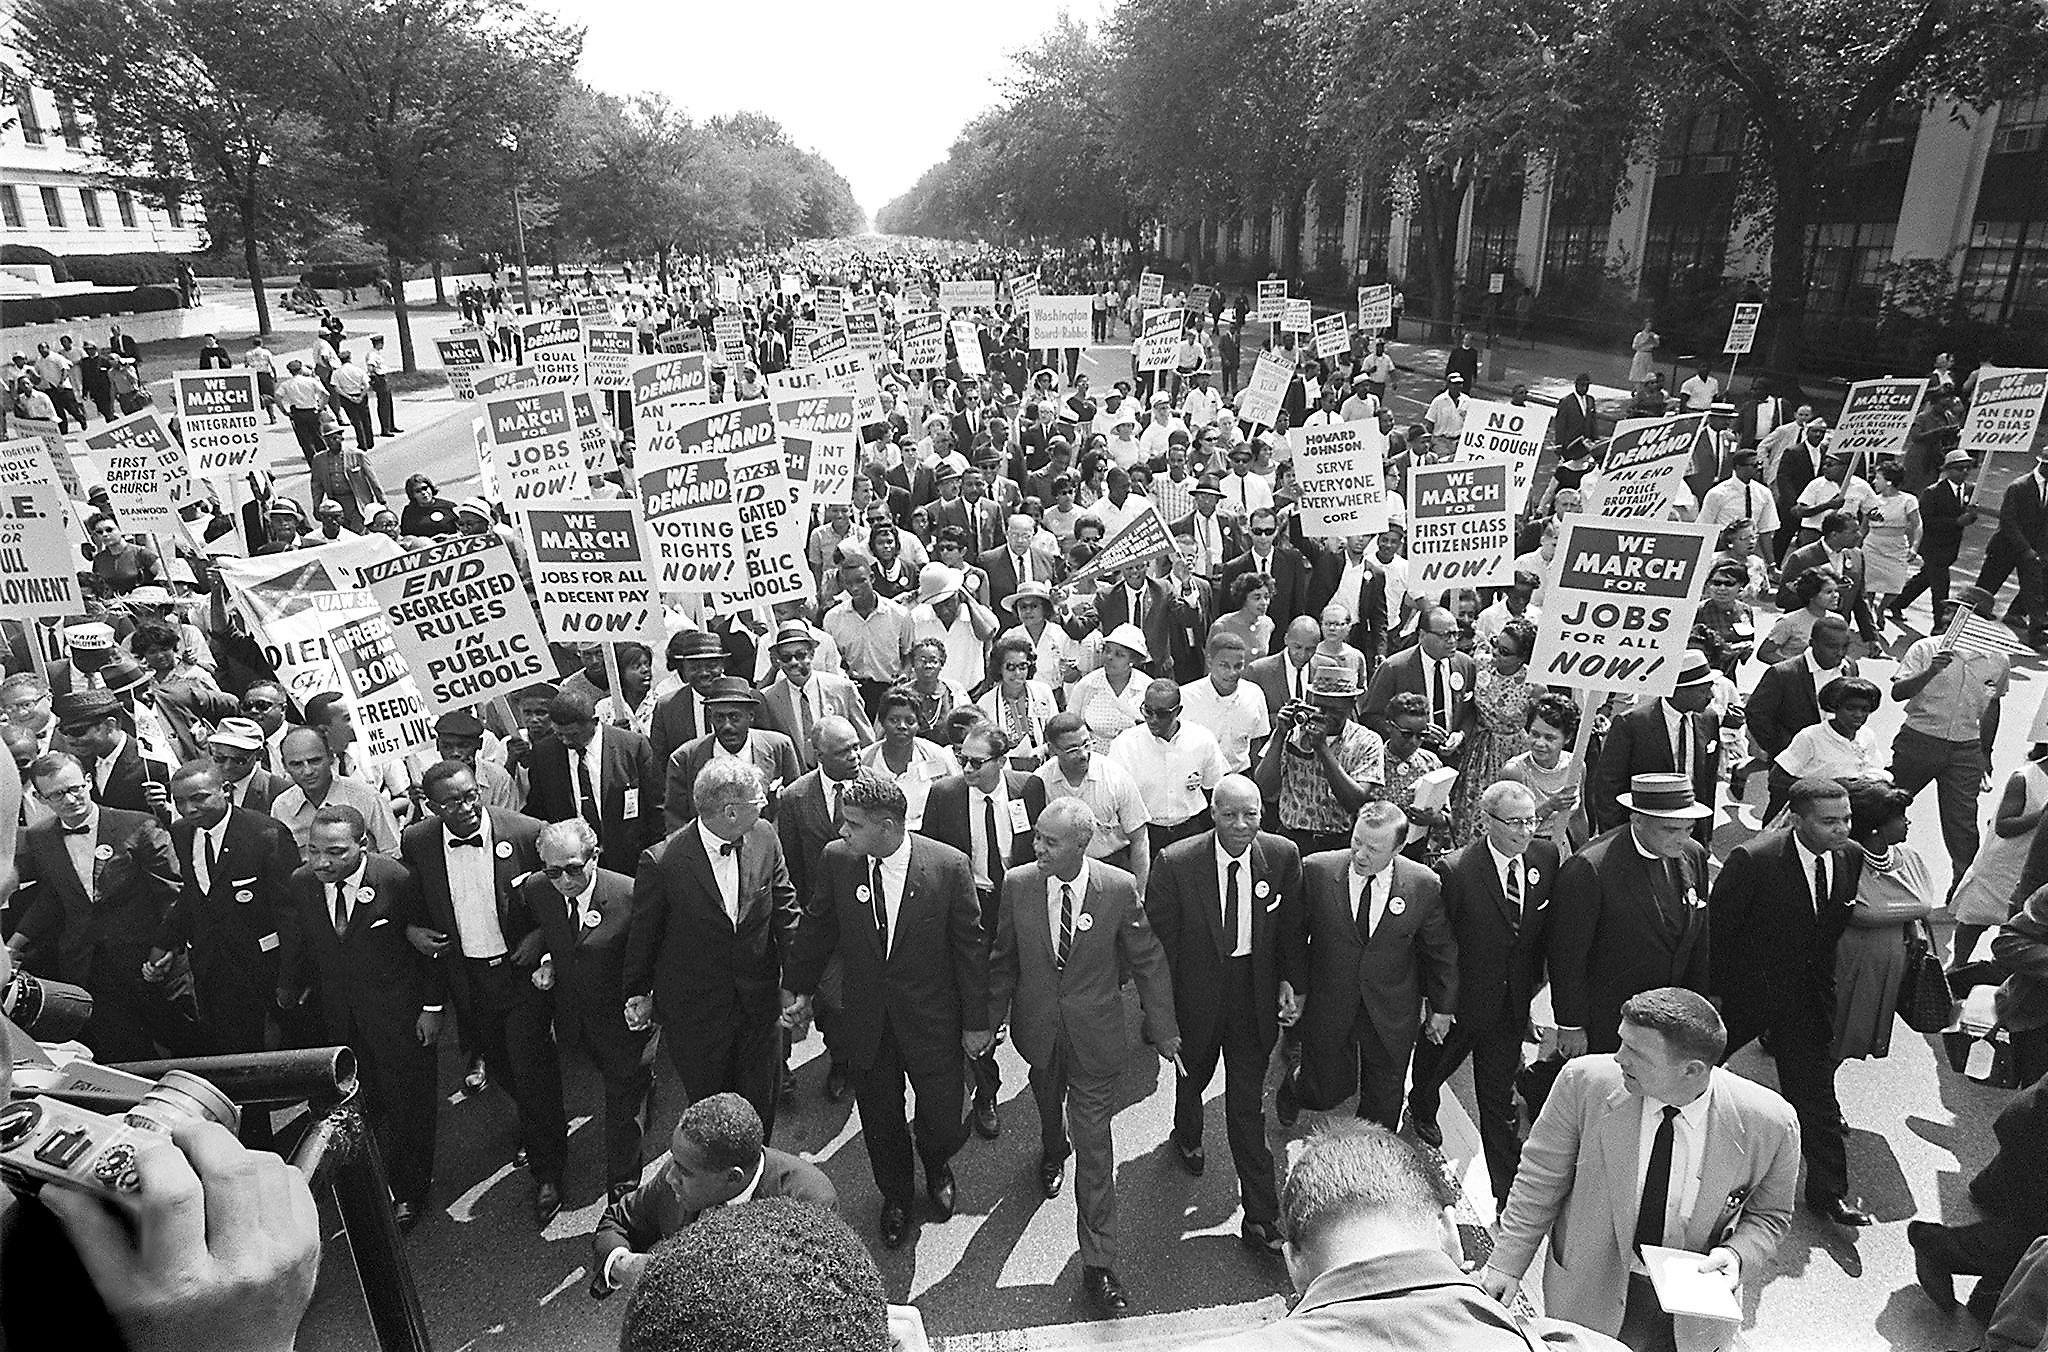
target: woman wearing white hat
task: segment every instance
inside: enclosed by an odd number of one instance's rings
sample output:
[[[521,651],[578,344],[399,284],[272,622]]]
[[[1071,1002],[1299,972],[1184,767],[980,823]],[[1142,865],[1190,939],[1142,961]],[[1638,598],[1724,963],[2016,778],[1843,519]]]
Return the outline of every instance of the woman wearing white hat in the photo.
[[[1099,667],[1083,676],[1074,686],[1069,698],[1068,710],[1081,716],[1087,724],[1096,754],[1105,754],[1117,735],[1142,721],[1142,699],[1148,678],[1137,666],[1152,660],[1144,635],[1136,624],[1125,623],[1115,626],[1101,642]]]

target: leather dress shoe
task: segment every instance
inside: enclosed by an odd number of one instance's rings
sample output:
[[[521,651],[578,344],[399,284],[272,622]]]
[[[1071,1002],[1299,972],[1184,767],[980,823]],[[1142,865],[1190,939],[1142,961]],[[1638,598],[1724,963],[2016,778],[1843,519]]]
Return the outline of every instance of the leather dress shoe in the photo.
[[[410,1233],[418,1224],[422,1215],[422,1209],[412,1202],[400,1201],[393,1205],[393,1218],[397,1228],[401,1234]]]
[[[1119,1280],[1113,1270],[1105,1267],[1084,1267],[1084,1289],[1089,1298],[1104,1315],[1119,1316],[1128,1310],[1128,1300]]]
[[[1185,1145],[1176,1137],[1170,1137],[1175,1153],[1181,1166],[1190,1176],[1200,1177],[1204,1174],[1206,1159],[1204,1149],[1199,1145],[1191,1147]]]
[[[1039,1169],[1039,1179],[1043,1195],[1048,1199],[1056,1198],[1062,1190],[1065,1174],[1066,1156],[1041,1155]]]
[[[1946,1313],[1956,1309],[1952,1272],[1933,1249],[1932,1238],[1935,1227],[1927,1222],[1913,1221],[1907,1226],[1907,1238],[1913,1250],[1916,1281],[1936,1308]]]
[[[482,1093],[488,1088],[489,1080],[485,1064],[481,1057],[471,1063],[463,1081],[463,1086],[467,1094],[473,1095]]]
[[[1282,1076],[1275,1093],[1275,1113],[1278,1124],[1284,1128],[1293,1128],[1296,1124],[1301,1110],[1292,1071]]]
[[[955,1180],[951,1168],[948,1164],[935,1173],[928,1173],[926,1180],[926,1193],[938,1221],[951,1220],[955,1210]]]
[[[1875,1218],[1869,1213],[1853,1205],[1842,1197],[1821,1199],[1809,1199],[1809,1204],[1817,1212],[1837,1225],[1848,1227],[1865,1227],[1875,1223]]]
[[[1412,1133],[1418,1142],[1434,1149],[1441,1149],[1443,1142],[1442,1130],[1433,1116],[1424,1116],[1410,1108],[1410,1123]]]
[[[973,1124],[975,1132],[984,1139],[991,1140],[999,1139],[1001,1132],[1001,1125],[994,1099],[977,1097],[974,1101],[973,1110]]]
[[[827,1101],[835,1104],[844,1100],[848,1091],[847,1073],[844,1064],[836,1061],[829,1066],[824,1085],[824,1095]]]
[[[884,1246],[892,1250],[900,1247],[904,1241],[908,1223],[907,1209],[896,1202],[885,1202],[881,1212],[879,1226]]]
[[[534,1211],[537,1228],[544,1229],[553,1218],[561,1211],[562,1199],[559,1185],[543,1181],[538,1184],[534,1202]]]
[[[1239,1236],[1241,1242],[1245,1247],[1276,1254],[1282,1252],[1284,1241],[1276,1225],[1272,1222],[1246,1220],[1241,1224]]]

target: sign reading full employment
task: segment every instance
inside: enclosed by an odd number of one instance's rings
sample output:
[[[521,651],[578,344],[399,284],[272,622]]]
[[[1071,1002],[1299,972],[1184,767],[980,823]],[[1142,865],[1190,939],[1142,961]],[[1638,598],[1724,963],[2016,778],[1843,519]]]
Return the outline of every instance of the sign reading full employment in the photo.
[[[587,492],[587,461],[570,402],[571,391],[557,388],[522,391],[484,401],[486,431],[500,496],[508,508],[519,508],[535,500],[584,496]]]
[[[1562,533],[1545,587],[1544,619],[1528,669],[1533,684],[1651,695],[1668,695],[1676,686],[1679,666],[1702,594],[1717,528],[1706,523],[1626,522],[1609,517],[1574,515],[1563,518]]]
[[[582,319],[576,315],[529,318],[520,325],[524,363],[535,368],[543,384],[558,385],[575,385],[585,383],[586,377]]]
[[[938,303],[942,310],[950,311],[962,309],[993,309],[996,304],[996,283],[992,280],[943,280],[939,282]]]
[[[176,373],[173,378],[175,400],[192,477],[203,480],[230,479],[259,467],[261,424],[255,371],[243,369]]]
[[[1504,456],[1474,459],[1461,457],[1448,463],[1412,466],[1410,474],[1409,556],[1412,585],[1422,592],[1433,593],[1448,587],[1479,587],[1507,585],[1513,576],[1515,514],[1511,500],[1515,465]]]
[[[1359,324],[1361,330],[1369,332],[1386,330],[1392,327],[1392,288],[1391,283],[1360,287],[1358,292]]]
[[[608,325],[589,325],[585,331],[586,359],[589,385],[599,390],[622,391],[630,389],[630,373],[637,354],[635,330],[627,327]]]
[[[1375,420],[1359,421],[1289,429],[1297,480],[1297,510],[1305,535],[1319,539],[1379,533],[1388,526],[1389,504],[1384,482],[1385,437]]]
[[[476,374],[492,365],[490,350],[486,336],[479,330],[456,331],[435,340],[441,364],[446,369],[451,390],[457,398],[465,400],[476,397],[472,382]]]
[[[566,644],[594,640],[645,640],[661,631],[661,616],[641,525],[640,503],[631,498],[599,502],[552,502],[535,505],[518,514],[526,537],[543,632],[549,640]]]
[[[1029,300],[1030,346],[1035,349],[1084,347],[1092,343],[1092,296],[1053,296],[1039,294]]]
[[[1875,456],[1902,455],[1927,382],[1922,379],[1885,378],[1851,384],[1838,423],[1827,446],[1831,454]]]
[[[1510,404],[1472,399],[1465,402],[1465,420],[1457,449],[1457,459],[1494,455],[1506,456],[1513,462],[1514,478],[1510,499],[1511,508],[1518,515],[1525,507],[1539,457],[1554,410],[1544,406]]]
[[[1971,405],[1960,435],[1959,448],[1981,456],[1995,451],[2026,452],[2032,447],[2039,432],[2048,385],[2048,369],[2001,369],[1985,367],[1978,370]]]
[[[1708,415],[1701,413],[1662,419],[1626,419],[1619,424],[1602,463],[1599,479],[1584,504],[1588,512],[1605,517],[1659,517],[1680,487],[1691,466],[1692,450]]]
[[[1136,352],[1138,371],[1166,371],[1174,368],[1176,351],[1184,324],[1186,312],[1180,308],[1151,310],[1145,314]]]
[[[1287,282],[1283,279],[1259,280],[1256,284],[1256,300],[1253,318],[1270,323],[1278,322],[1282,318],[1287,296]]]
[[[665,592],[715,592],[727,587],[738,571],[740,530],[729,460],[741,452],[776,443],[776,426],[768,400],[679,413],[653,434],[636,457],[635,472],[652,554],[658,567],[658,589]]]
[[[775,418],[786,438],[792,431],[808,438],[811,443],[808,472],[809,502],[826,505],[850,503],[859,429],[855,421],[853,395],[845,393],[825,392],[777,399],[774,404]]]
[[[1751,352],[1759,325],[1762,308],[1761,303],[1742,303],[1735,306],[1724,346],[1724,354],[1743,355]]]
[[[1240,404],[1240,418],[1255,425],[1270,427],[1275,426],[1289,383],[1293,376],[1293,365],[1286,360],[1271,353],[1261,352]]]
[[[146,408],[86,435],[83,442],[100,467],[112,507],[124,534],[151,534],[177,531],[179,520],[165,469],[167,460],[184,458],[152,408]]]
[[[374,765],[384,765],[435,745],[432,723],[411,668],[400,653],[386,614],[373,607],[329,627],[330,651],[343,681],[343,693],[348,705],[360,752]]]
[[[8,482],[0,488],[0,608],[10,619],[56,618],[84,612],[77,590],[75,556],[70,545],[65,502],[53,476],[32,482]],[[42,449],[40,441],[28,439],[8,446]],[[37,473],[47,461],[44,456],[38,463]]]
[[[384,612],[399,650],[411,669],[430,713],[436,717],[511,693],[552,675],[553,667],[533,604],[524,588],[508,545],[495,535],[457,537],[386,561],[366,564],[358,575]]]

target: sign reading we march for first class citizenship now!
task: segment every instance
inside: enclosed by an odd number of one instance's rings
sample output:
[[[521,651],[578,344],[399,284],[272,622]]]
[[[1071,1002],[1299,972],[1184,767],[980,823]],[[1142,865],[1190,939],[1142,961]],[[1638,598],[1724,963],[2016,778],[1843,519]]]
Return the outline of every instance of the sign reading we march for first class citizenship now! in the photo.
[[[1410,471],[1409,563],[1412,583],[1420,592],[1435,593],[1449,586],[1476,587],[1507,585],[1513,576],[1515,514],[1511,505],[1514,465],[1507,457],[1494,456],[1415,466]]]

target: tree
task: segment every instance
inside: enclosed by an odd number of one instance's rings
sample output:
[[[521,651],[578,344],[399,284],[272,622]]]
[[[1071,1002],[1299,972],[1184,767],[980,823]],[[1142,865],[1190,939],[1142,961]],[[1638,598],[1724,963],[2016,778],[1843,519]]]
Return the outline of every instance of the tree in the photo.
[[[1952,97],[1977,107],[2048,78],[2048,20],[2035,0],[1769,0],[1614,0],[1609,19],[1617,43],[1642,51],[1658,52],[1743,110],[1753,141],[1753,153],[1743,156],[1743,205],[1770,224],[1771,261],[1767,308],[1767,365],[1786,371],[1798,369],[1810,275],[1807,238],[1822,203],[1847,167],[1858,136],[1897,101]]]
[[[319,219],[326,194],[316,128],[307,115],[302,69],[307,55],[323,41],[299,7],[280,0],[141,0],[117,5],[90,0],[22,0],[14,10],[18,46],[33,78],[76,106],[109,182],[161,206],[200,199],[213,239],[240,242],[262,333],[271,329],[260,247],[273,235],[305,236]]]
[[[398,327],[402,370],[417,369],[404,288],[407,260],[427,258],[478,197],[522,172],[521,155],[542,145],[561,100],[571,88],[583,32],[537,15],[514,0],[311,0],[320,34],[314,91],[332,149],[354,196],[354,214],[386,253]]]

